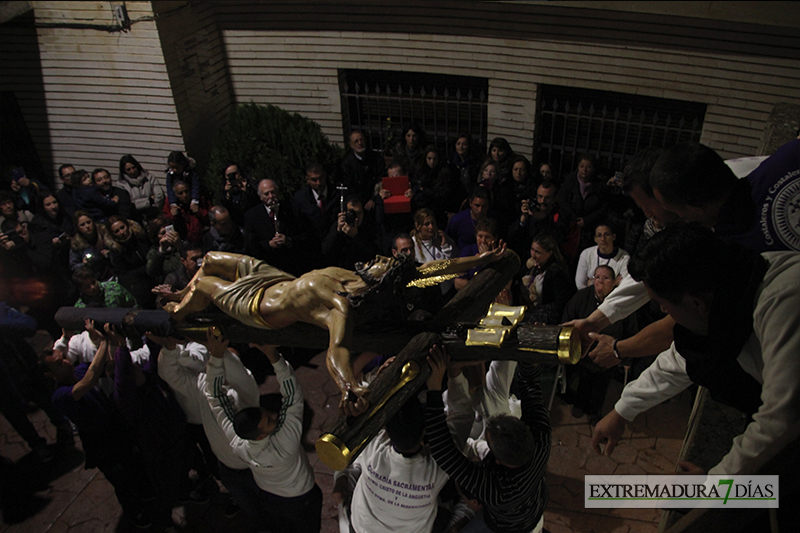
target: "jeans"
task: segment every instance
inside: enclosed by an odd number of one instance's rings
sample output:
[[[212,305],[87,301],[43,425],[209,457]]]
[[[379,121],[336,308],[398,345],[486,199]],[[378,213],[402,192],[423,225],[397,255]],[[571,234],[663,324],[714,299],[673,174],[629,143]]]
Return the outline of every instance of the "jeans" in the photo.
[[[255,483],[252,472],[249,468],[241,469],[233,469],[220,462],[218,464],[220,479],[230,493],[236,503],[259,524],[269,524],[272,518],[265,510],[261,501],[261,490]]]
[[[264,501],[269,512],[273,516],[275,526],[272,530],[289,533],[319,533],[321,526],[322,492],[316,483],[309,492],[301,496],[290,498],[284,498],[276,496],[264,491],[261,492],[261,496]]]

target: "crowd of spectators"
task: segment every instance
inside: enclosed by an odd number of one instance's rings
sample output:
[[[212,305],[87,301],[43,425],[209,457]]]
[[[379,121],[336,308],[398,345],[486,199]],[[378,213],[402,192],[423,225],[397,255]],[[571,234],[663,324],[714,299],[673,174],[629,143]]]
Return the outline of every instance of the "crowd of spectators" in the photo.
[[[180,152],[169,153],[164,180],[145,170],[131,154],[121,157],[116,179],[103,167],[89,172],[64,163],[58,170],[63,189],[53,190],[16,167],[0,197],[0,257],[5,290],[0,316],[14,328],[20,316],[31,316],[56,340],[54,349],[42,358],[42,367],[57,386],[52,396],[42,393],[41,377],[18,348],[3,350],[0,378],[13,384],[40,381],[40,386],[4,388],[3,411],[43,460],[51,458],[15,408],[24,392],[48,411],[63,447],[72,441],[65,416],[78,428],[89,466],[98,466],[114,486],[126,515],[138,526],[171,525],[170,511],[180,501],[203,501],[210,477],[220,479],[232,493],[231,514],[239,506],[260,522],[270,521],[281,531],[318,531],[321,497],[300,444],[302,391],[289,363],[271,347],[255,346],[272,364],[283,394],[277,405],[267,405],[251,392],[256,380],[224,340],[209,338],[208,346],[165,338],[126,339],[112,328],[96,328],[88,321],[84,333],[61,331],[52,318],[58,306],[159,308],[163,303],[156,295],[184,290],[209,250],[247,254],[295,276],[330,265],[355,270],[378,255],[410,254],[417,263],[479,254],[505,245],[522,258],[520,271],[495,301],[526,306],[525,321],[552,325],[589,317],[628,276],[628,260],[648,238],[678,217],[692,220],[696,203],[665,181],[656,197],[648,182],[650,167],[665,160],[660,151],[645,151],[628,164],[624,179],[605,176],[592,155],[579,155],[575,169],[559,179],[545,160],[534,166],[502,138],[493,138],[483,158],[467,134],[456,139],[449,161],[416,124],[408,124],[389,161],[368,148],[364,133],[355,129],[348,137],[350,150],[334,172],[310,160],[305,170],[305,185],[297,191],[281,191],[275,180],[252,181],[237,161],[223,164],[220,191],[207,190],[190,159]],[[466,399],[460,406],[455,392],[445,399],[449,415],[462,412],[475,421],[470,392],[482,387],[502,398],[497,408],[477,416],[488,424],[469,428],[454,449],[443,422],[440,396],[443,353],[436,352],[426,412],[410,403],[368,448],[352,470],[338,476],[335,495],[350,509],[351,530],[457,531],[479,511],[468,528],[484,527],[496,531],[530,531],[540,526],[546,491],[543,472],[549,450],[548,423],[538,384],[538,370],[520,364],[516,376],[523,412],[507,402],[516,363],[504,365],[505,380],[491,379],[499,369],[480,366],[476,383],[464,384]],[[597,423],[611,373],[588,359],[569,374],[578,382],[573,414]],[[475,271],[431,289],[415,302],[425,317],[435,313],[470,281]],[[616,341],[629,338],[664,314],[648,307],[600,332],[613,337],[614,355],[619,358]],[[372,489],[387,484],[382,474],[426,488],[403,504],[389,505]],[[388,176],[408,176],[405,209],[387,209],[391,193],[381,180]],[[470,441],[479,462],[490,451],[503,472],[473,471],[475,463],[458,459]],[[525,495],[512,497],[505,493],[513,483],[526,483]],[[505,450],[505,439],[523,439],[522,451]],[[461,370],[449,368],[450,392]],[[457,481],[460,492],[446,491],[447,478]],[[525,512],[508,512],[512,502],[527,505]],[[157,512],[146,511],[146,500],[157,498]],[[473,446],[486,432],[494,442]],[[421,438],[426,418],[430,448]],[[437,515],[437,500],[451,512]],[[742,228],[731,222],[724,227],[734,233]],[[509,419],[489,424],[495,414]],[[190,481],[189,469],[200,474]]]

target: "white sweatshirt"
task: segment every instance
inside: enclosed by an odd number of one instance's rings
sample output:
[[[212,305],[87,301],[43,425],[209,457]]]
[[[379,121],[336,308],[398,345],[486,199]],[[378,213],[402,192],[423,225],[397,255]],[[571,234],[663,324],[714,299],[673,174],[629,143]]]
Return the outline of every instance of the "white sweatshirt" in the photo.
[[[312,489],[315,483],[314,474],[306,454],[301,444],[303,408],[303,397],[301,389],[290,364],[282,358],[273,365],[283,399],[276,430],[272,434],[261,440],[248,440],[238,437],[234,430],[232,420],[235,413],[225,401],[226,395],[226,372],[220,358],[211,357],[208,364],[206,381],[204,391],[218,423],[227,436],[235,454],[247,463],[253,473],[256,483],[262,490],[281,497],[294,497],[303,495]]]
[[[198,374],[180,364],[180,346],[174,350],[162,349],[158,362],[158,374],[172,389],[178,402],[186,414],[188,423],[202,424],[213,452],[221,462],[230,468],[240,470],[248,468],[248,464],[235,454],[231,447],[229,438],[218,424],[215,416],[204,394],[206,379],[206,373]],[[234,353],[228,352],[224,358],[225,374],[228,382],[227,401],[238,409],[259,406],[259,390],[254,378]]]
[[[797,284],[800,279],[800,252],[768,252],[762,255],[771,263],[757,294],[755,302],[753,332],[743,347],[737,359],[742,368],[762,385],[762,404],[743,434],[734,438],[731,450],[709,473],[730,475],[748,471],[756,457],[800,420],[800,311],[800,291]],[[625,388],[614,409],[627,420],[633,420],[636,415],[679,393],[690,385],[691,381],[686,374],[685,360],[676,352],[674,342],[669,349],[661,353],[653,364]]]

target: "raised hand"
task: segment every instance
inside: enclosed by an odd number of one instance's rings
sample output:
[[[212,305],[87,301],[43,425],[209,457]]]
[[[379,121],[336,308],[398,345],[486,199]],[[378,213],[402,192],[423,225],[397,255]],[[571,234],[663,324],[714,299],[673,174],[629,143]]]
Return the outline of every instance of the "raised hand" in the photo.
[[[206,333],[206,342],[204,343],[208,349],[212,357],[222,358],[229,345],[229,340],[225,339],[220,335],[218,335],[214,332],[213,328],[209,328]]]
[[[158,336],[149,331],[145,333],[146,338],[159,345],[169,350],[173,350],[176,348],[179,341],[177,338],[172,337],[168,337]]]
[[[94,344],[97,344],[105,339],[104,334],[96,329],[95,325],[94,320],[87,318],[84,323],[86,331],[89,333],[90,338]]]
[[[111,345],[118,346],[126,346],[126,340],[125,336],[119,333],[115,326],[108,323],[104,324],[105,337]]]
[[[427,386],[429,390],[438,391],[442,390],[442,382],[448,366],[449,358],[444,347],[440,345],[434,345],[429,351],[428,362],[431,368],[431,374],[427,380]]]
[[[277,351],[277,345],[264,344],[252,343],[252,342],[247,345],[251,348],[255,348],[264,353],[272,364],[277,363],[281,356]]]

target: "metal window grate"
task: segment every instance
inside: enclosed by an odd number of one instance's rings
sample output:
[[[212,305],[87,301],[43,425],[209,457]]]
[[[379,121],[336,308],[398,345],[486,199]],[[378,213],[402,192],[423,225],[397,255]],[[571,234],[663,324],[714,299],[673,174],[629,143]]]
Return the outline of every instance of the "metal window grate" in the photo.
[[[699,141],[706,109],[704,104],[611,92],[553,86],[541,86],[540,91],[541,97],[536,132],[539,160],[551,162],[555,175],[559,176],[572,171],[577,163],[577,156],[582,153],[589,153],[597,158],[602,168],[611,173],[622,169],[626,161],[641,149],[651,146],[668,147],[687,141]]]
[[[339,75],[342,104],[344,134],[355,128],[363,130],[373,150],[384,150],[388,145],[401,139],[403,125],[409,122],[417,122],[426,133],[428,142],[437,145],[449,159],[455,139],[462,134],[469,134],[477,146],[485,146],[486,138],[488,81],[483,78],[477,78],[419,73],[354,70],[341,70]]]

